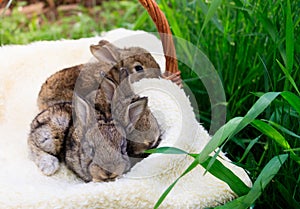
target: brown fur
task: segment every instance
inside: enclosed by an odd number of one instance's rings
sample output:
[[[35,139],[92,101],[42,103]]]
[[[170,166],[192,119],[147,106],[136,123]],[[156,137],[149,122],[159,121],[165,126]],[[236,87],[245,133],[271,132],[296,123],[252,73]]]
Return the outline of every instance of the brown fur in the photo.
[[[72,171],[85,181],[111,181],[125,172],[130,168],[130,163],[126,151],[126,141],[115,125],[113,121],[105,122],[101,120],[97,121],[94,111],[88,103],[79,97],[75,98],[73,112],[74,118],[72,118],[72,107],[70,103],[65,103],[55,104],[39,114],[33,121],[31,125],[31,129],[28,140],[28,144],[31,158],[37,165],[40,170],[46,175],[53,175],[59,168],[59,160],[63,160]]]
[[[91,53],[98,59],[98,62],[84,64],[64,69],[54,74],[46,80],[46,81],[42,86],[38,98],[38,106],[40,110],[42,110],[56,103],[73,101],[72,100],[74,88],[79,95],[84,97],[90,92],[99,88],[99,86],[103,79],[103,75],[113,80],[118,84],[129,74],[137,73],[136,67],[142,67],[143,71],[150,71],[147,75],[150,78],[158,78],[161,74],[159,66],[149,52],[144,49],[137,47],[133,47],[122,49],[118,48],[107,41],[100,41],[98,45],[91,45]],[[119,73],[122,69],[123,74]]]
[[[132,74],[127,77],[116,89],[113,99],[111,108],[113,119],[121,126],[125,128],[127,143],[127,151],[129,156],[134,157],[144,157],[143,153],[145,150],[156,147],[160,140],[160,133],[159,126],[154,116],[150,110],[148,106],[148,99],[145,97],[140,97],[133,92],[131,88],[131,82],[138,80],[146,76],[142,74]]]

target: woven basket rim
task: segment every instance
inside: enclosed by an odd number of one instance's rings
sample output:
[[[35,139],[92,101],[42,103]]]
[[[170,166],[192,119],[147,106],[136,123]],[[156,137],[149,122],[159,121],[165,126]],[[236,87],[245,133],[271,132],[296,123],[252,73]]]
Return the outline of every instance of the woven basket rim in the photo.
[[[147,11],[150,16],[155,24],[161,38],[163,49],[166,60],[166,72],[169,73],[178,73],[178,65],[176,55],[176,51],[173,40],[171,31],[166,17],[159,7],[155,1],[156,0],[138,0]]]

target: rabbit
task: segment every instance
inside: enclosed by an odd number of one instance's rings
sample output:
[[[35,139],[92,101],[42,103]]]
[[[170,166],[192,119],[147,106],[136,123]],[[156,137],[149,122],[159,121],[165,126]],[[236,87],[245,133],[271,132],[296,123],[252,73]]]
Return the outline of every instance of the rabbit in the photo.
[[[43,111],[35,117],[31,124],[31,130],[28,139],[28,143],[30,156],[40,170],[46,175],[53,175],[59,168],[59,161],[64,161],[68,168],[74,172],[78,176],[86,182],[92,181],[96,182],[113,180],[130,169],[130,163],[129,158],[126,152],[127,142],[120,131],[120,129],[117,129],[113,121],[105,122],[96,118],[95,111],[88,102],[76,95],[72,104],[68,102],[55,104]],[[72,116],[73,111],[74,119]]]
[[[111,105],[111,112],[113,120],[115,120],[119,127],[123,127],[126,135],[127,143],[127,152],[129,157],[134,157],[143,158],[148,155],[143,153],[145,150],[156,147],[159,144],[161,135],[159,126],[157,120],[151,112],[148,106],[148,97],[141,97],[134,93],[131,88],[131,82],[137,81],[146,76],[141,73],[138,74],[131,74],[122,82],[118,85],[111,79],[106,79],[105,86],[106,89],[110,89],[113,94],[109,96],[110,101]]]
[[[90,45],[90,51],[98,61],[75,66],[61,70],[49,77],[42,86],[38,96],[38,106],[40,111],[56,103],[63,102],[70,102],[73,96],[73,92],[76,87],[78,95],[83,96],[97,89],[102,81],[103,78],[102,73],[114,80],[117,85],[129,74],[148,71],[152,73],[146,74],[151,78],[157,78],[161,76],[161,72],[158,64],[148,51],[139,47],[132,47],[121,49],[115,46],[109,42],[102,39],[97,45]],[[121,68],[123,73],[121,75],[120,73]]]

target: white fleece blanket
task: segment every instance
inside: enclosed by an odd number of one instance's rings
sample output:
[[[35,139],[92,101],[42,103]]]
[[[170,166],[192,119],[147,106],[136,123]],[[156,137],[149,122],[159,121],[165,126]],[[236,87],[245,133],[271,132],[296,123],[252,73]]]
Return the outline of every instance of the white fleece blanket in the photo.
[[[105,34],[101,37],[97,37],[77,40],[51,41],[38,42],[23,46],[4,46],[0,48],[0,191],[0,208],[132,208],[152,208],[159,197],[170,184],[189,166],[192,161],[190,157],[182,155],[173,155],[153,154],[134,166],[131,171],[114,182],[104,183],[84,183],[62,166],[57,174],[50,177],[44,176],[27,156],[27,137],[31,121],[37,113],[36,99],[41,85],[47,77],[60,69],[89,61],[92,57],[89,51],[89,45],[97,43],[100,39],[104,38],[112,42],[123,37],[136,36],[130,41],[126,38],[115,42],[119,47],[137,45],[142,46],[154,54],[159,63],[163,67],[164,63],[160,41],[154,36],[141,32],[118,29]],[[196,121],[189,101],[184,92],[170,81],[154,79],[144,79],[134,85],[135,92],[149,97],[149,104],[160,125],[163,132],[163,139],[160,146],[173,146],[195,153],[199,152],[210,139],[209,133]],[[199,166],[180,180],[163,203],[161,208],[202,208],[215,206],[235,198],[234,194],[226,184],[209,174],[203,175],[204,169]],[[222,162],[242,179],[249,187],[252,183],[243,169],[233,165],[224,156]]]

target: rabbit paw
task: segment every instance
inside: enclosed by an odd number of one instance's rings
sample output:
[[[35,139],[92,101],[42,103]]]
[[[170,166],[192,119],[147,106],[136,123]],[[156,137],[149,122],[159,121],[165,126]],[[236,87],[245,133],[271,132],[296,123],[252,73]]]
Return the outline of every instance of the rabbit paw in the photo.
[[[49,176],[52,175],[58,170],[59,166],[59,162],[57,158],[51,155],[47,155],[42,157],[38,164],[39,169],[43,172],[42,173]]]

